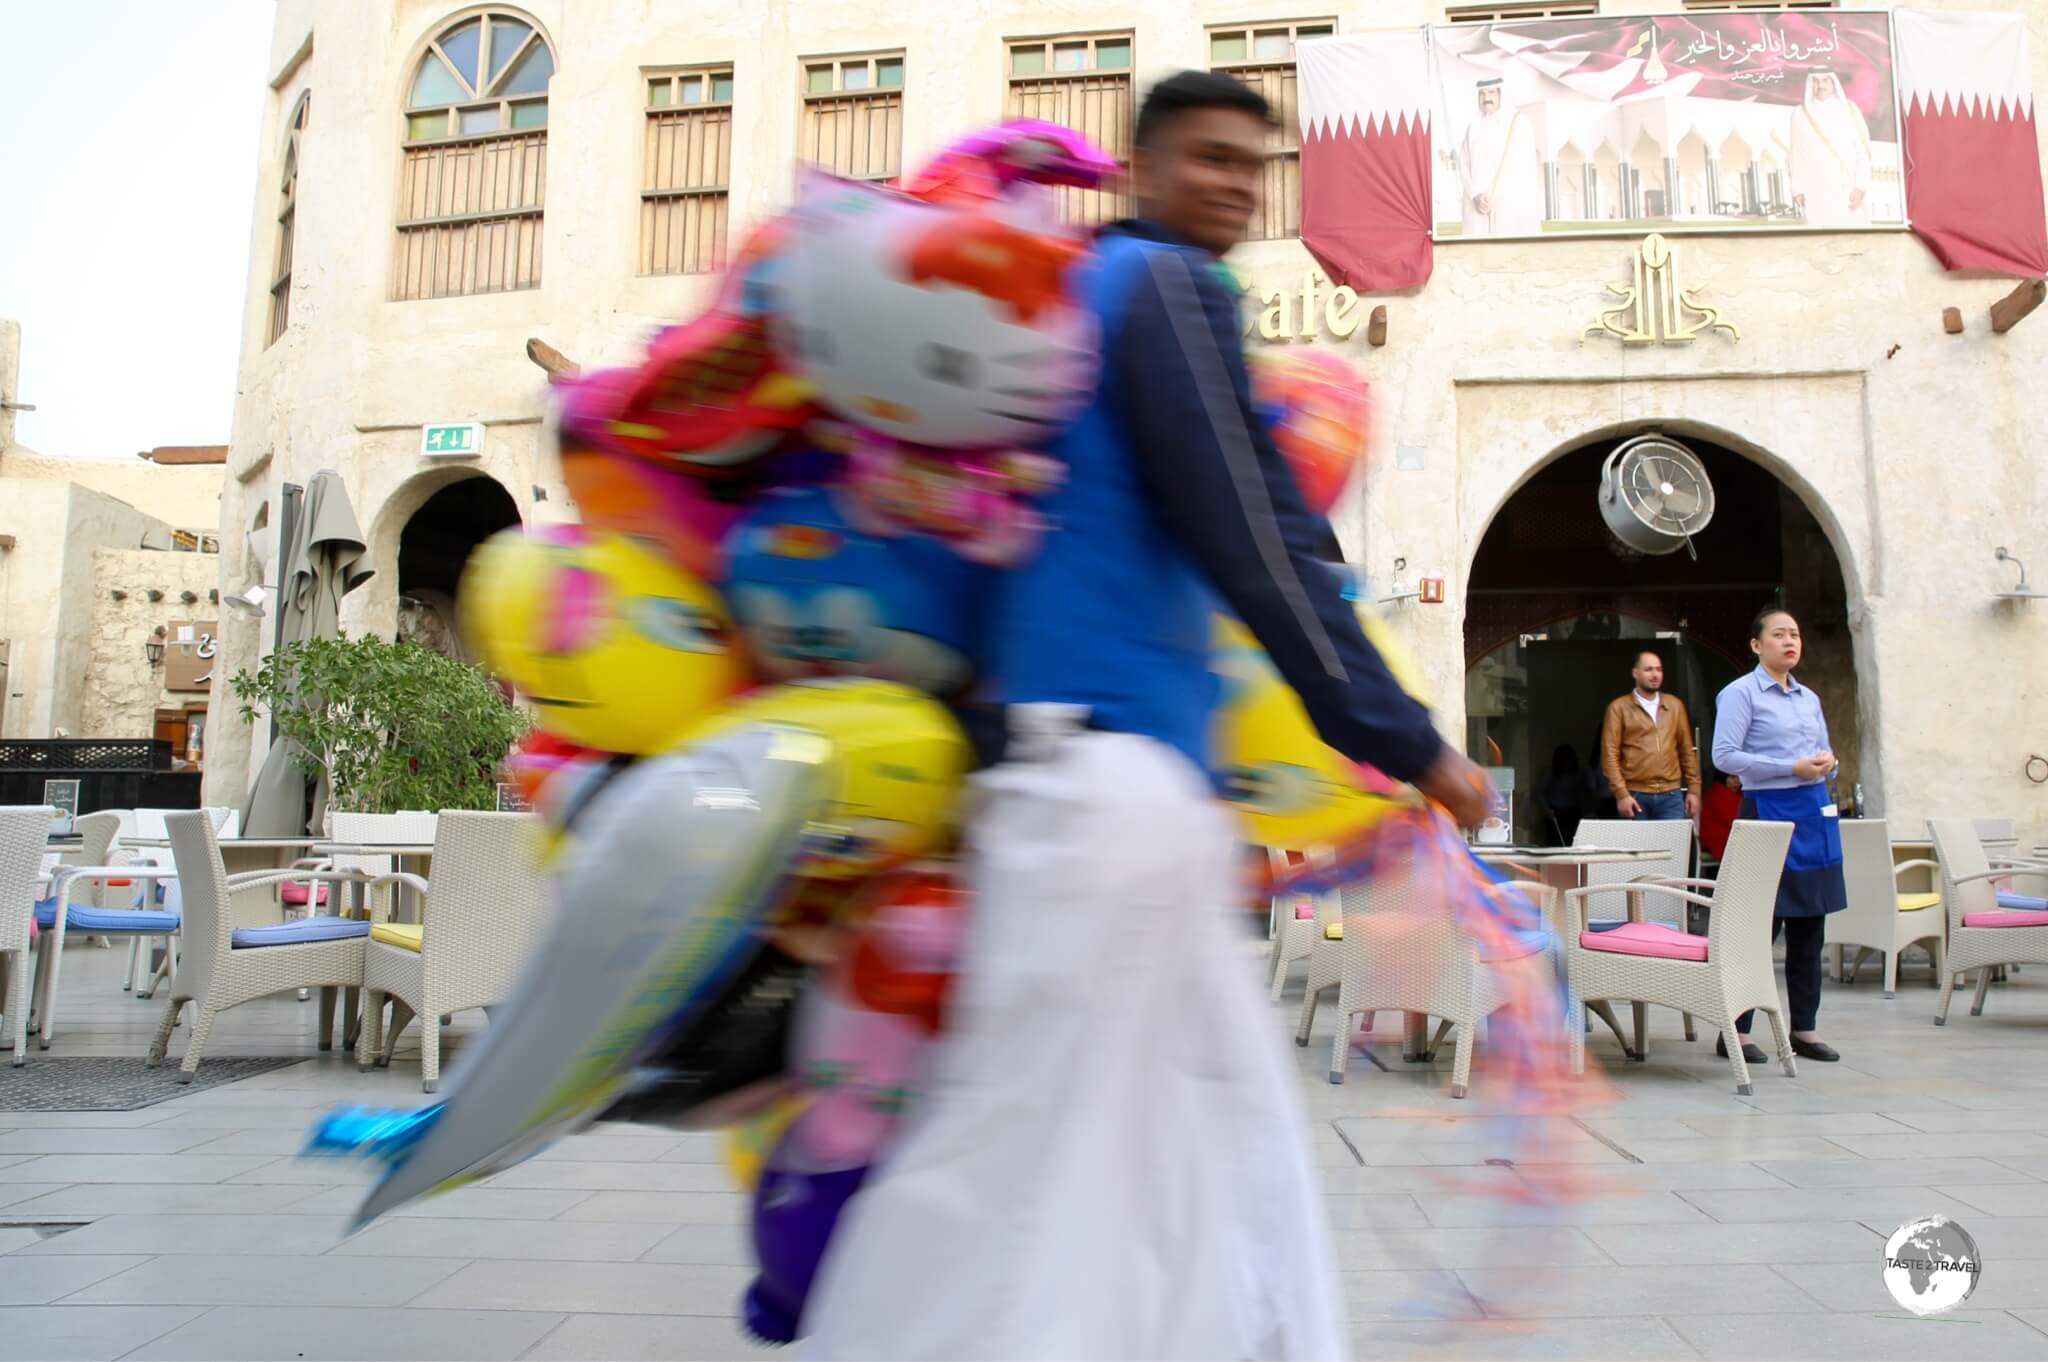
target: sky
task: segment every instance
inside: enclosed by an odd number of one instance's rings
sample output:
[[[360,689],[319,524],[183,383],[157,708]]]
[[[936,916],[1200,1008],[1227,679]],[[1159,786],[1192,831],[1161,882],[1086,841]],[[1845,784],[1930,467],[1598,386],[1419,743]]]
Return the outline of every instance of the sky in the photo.
[[[16,441],[48,455],[126,459],[158,445],[227,443],[234,401],[273,10],[270,0],[0,0],[0,317],[20,322],[23,335],[19,400],[39,408],[17,416]]]

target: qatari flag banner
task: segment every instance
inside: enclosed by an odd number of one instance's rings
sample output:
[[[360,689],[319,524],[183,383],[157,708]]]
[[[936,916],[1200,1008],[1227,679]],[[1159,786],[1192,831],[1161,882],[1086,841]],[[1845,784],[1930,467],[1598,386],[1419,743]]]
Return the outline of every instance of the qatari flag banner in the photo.
[[[1426,38],[1418,30],[1404,33],[1367,34],[1309,41],[1298,47],[1297,103],[1300,126],[1302,241],[1333,280],[1361,291],[1383,291],[1420,286],[1431,273],[1429,110],[1432,106]]]
[[[1900,97],[1904,110],[1907,202],[1914,229],[1945,267],[2035,277],[2048,274],[2048,221],[2044,221],[2043,187],[2032,97],[2026,15],[2019,13],[1931,12],[1897,11]]]

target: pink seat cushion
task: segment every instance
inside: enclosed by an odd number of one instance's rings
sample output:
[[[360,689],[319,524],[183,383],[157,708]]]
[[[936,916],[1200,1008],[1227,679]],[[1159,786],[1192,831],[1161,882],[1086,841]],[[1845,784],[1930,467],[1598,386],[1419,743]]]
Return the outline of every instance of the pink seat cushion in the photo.
[[[1297,920],[1312,920],[1315,916],[1315,909],[1312,904],[1304,902],[1297,902],[1294,911],[1294,915]]]
[[[302,882],[287,882],[280,889],[280,899],[283,904],[297,906],[306,906],[309,901],[309,886]],[[317,885],[317,903],[324,906],[328,900],[328,888],[325,884]]]
[[[1625,924],[1603,932],[1585,931],[1581,937],[1581,945],[1586,949],[1643,956],[1704,962],[1708,957],[1708,941],[1706,937],[1687,933],[1663,924],[1646,922]]]
[[[2017,911],[2001,910],[1964,914],[1962,922],[1965,927],[1978,928],[2034,927],[2048,926],[2048,910],[2029,910]]]

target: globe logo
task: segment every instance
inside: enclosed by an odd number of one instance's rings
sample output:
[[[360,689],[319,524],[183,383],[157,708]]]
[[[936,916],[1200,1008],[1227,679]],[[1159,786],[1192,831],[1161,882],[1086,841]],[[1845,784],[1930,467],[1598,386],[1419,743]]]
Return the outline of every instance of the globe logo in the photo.
[[[1918,1316],[1933,1316],[1956,1308],[1969,1298],[1978,1282],[1981,1266],[1977,1244],[1960,1225],[1944,1216],[1933,1216],[1906,1222],[1886,1242],[1883,1275],[1884,1282],[1895,1302]]]

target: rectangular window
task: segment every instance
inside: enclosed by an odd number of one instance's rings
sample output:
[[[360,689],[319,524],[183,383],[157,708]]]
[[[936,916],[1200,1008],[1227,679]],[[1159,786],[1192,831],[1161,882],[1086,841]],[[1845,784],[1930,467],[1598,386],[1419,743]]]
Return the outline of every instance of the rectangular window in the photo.
[[[716,271],[724,264],[727,237],[734,73],[729,66],[647,73],[645,157],[641,201],[640,266],[641,274],[677,274]]]
[[[905,62],[901,51],[858,56],[806,58],[802,60],[799,157],[844,177],[883,182],[900,174]]]
[[[1516,3],[1458,6],[1447,8],[1445,19],[1451,23],[1489,23],[1551,18],[1591,16],[1599,13],[1598,0],[1550,0],[1550,3]]]
[[[1128,32],[1010,40],[1006,45],[1006,117],[1041,119],[1075,129],[1128,167],[1135,116],[1133,73],[1133,38]],[[1063,221],[1085,224],[1107,222],[1132,211],[1127,185],[1116,185],[1107,190],[1056,189]]]
[[[534,288],[540,282],[546,166],[546,127],[503,129],[495,108],[461,112],[461,130],[449,132],[446,112],[410,118],[401,177],[399,239],[394,298],[400,300],[435,298]],[[418,126],[423,116],[439,123],[424,129]],[[470,127],[490,121],[491,132]]]
[[[1211,69],[1234,77],[1261,93],[1271,106],[1277,123],[1268,133],[1262,205],[1247,229],[1247,240],[1299,237],[1300,231],[1300,165],[1295,46],[1302,39],[1330,36],[1335,32],[1334,20],[1320,20],[1212,28],[1208,33]]]

